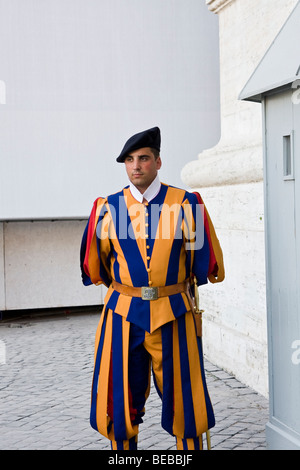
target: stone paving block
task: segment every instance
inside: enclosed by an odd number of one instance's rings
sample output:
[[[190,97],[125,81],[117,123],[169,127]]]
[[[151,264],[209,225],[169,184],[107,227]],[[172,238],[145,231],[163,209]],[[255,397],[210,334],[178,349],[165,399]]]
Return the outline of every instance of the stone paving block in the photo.
[[[94,341],[99,315],[90,313],[65,316],[40,317],[0,323],[0,340],[4,341],[6,346],[6,364],[0,364],[0,449],[70,450],[74,449],[91,450],[110,450],[110,443],[89,426],[90,391],[92,379],[94,352]],[[212,450],[236,450],[241,449],[260,450],[265,449],[265,425],[268,420],[268,404],[267,400],[209,361],[205,361],[205,365],[208,387],[216,415],[216,426],[211,431]],[[145,422],[140,425],[139,450],[176,450],[175,438],[164,431],[161,427],[161,402],[152,384],[150,395],[146,404]]]

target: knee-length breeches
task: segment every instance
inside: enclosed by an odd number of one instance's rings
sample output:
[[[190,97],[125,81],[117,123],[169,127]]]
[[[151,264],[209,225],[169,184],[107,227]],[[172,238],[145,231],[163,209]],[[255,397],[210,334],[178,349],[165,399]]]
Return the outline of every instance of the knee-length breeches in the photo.
[[[201,341],[196,335],[193,314],[189,312],[170,322],[150,334],[135,325],[128,322],[121,316],[108,309],[102,314],[96,334],[94,374],[93,378],[91,408],[91,426],[112,441],[120,441],[129,440],[138,434],[138,428],[145,411],[145,405],[150,389],[150,370],[152,365],[154,382],[158,393],[162,400],[162,426],[168,433],[182,439],[196,438],[215,425],[214,415],[205,380]]]

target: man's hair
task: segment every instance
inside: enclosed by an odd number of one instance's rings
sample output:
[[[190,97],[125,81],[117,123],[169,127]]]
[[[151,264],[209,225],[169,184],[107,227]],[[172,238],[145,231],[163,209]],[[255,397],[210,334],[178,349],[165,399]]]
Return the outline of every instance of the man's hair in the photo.
[[[154,148],[150,148],[153,154],[155,159],[156,159],[160,156],[160,152],[156,149]]]

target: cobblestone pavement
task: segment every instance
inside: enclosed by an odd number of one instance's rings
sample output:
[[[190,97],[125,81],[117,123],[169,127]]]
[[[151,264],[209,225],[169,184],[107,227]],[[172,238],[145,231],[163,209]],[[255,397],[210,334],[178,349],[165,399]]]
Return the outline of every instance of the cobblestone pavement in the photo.
[[[90,427],[89,420],[90,392],[93,366],[94,340],[99,315],[90,312],[79,314],[24,318],[0,321],[0,450],[110,450],[109,442]],[[268,401],[263,397],[211,363],[205,361],[207,382],[216,417],[216,425],[211,431],[211,442],[212,450],[260,450],[266,448],[265,437],[265,425],[268,419]],[[153,387],[146,405],[144,423],[140,425],[139,450],[176,450],[174,438],[166,433],[160,426],[161,410],[160,401]]]

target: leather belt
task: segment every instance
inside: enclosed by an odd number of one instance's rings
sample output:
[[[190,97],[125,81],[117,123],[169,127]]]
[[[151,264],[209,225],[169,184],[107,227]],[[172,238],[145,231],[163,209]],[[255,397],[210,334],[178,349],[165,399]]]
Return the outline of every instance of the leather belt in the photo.
[[[113,280],[112,285],[113,289],[122,294],[133,297],[139,297],[145,300],[156,300],[159,298],[183,292],[187,293],[189,290],[190,284],[189,280],[176,284],[167,286],[155,287],[146,286],[144,287],[134,287],[121,284]]]

